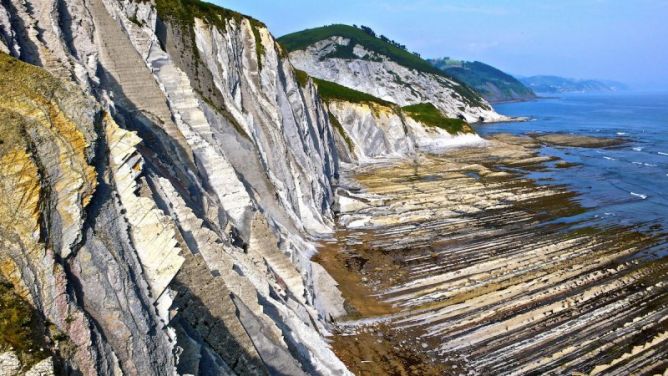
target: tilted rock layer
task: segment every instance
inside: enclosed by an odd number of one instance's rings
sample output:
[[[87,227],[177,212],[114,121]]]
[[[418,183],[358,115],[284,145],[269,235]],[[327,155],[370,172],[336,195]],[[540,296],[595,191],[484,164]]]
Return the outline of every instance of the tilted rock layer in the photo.
[[[290,61],[298,68],[312,76],[339,84],[374,96],[401,106],[430,102],[450,118],[461,117],[470,122],[486,121],[501,121],[509,119],[495,112],[487,102],[474,93],[475,98],[468,98],[457,92],[458,83],[441,75],[420,71],[404,66],[381,54],[367,49],[349,38],[333,36],[312,44],[305,48],[290,52]],[[336,57],[336,50],[343,47],[352,49],[353,58]]]
[[[324,339],[329,330],[329,320],[343,312],[343,302],[330,276],[312,261],[314,239],[329,236],[332,226],[333,187],[339,175],[336,141],[327,110],[310,80],[303,86],[297,82],[293,68],[263,24],[239,14],[202,3],[160,0],[156,3],[109,0],[47,0],[7,1],[0,6],[0,138],[0,243],[0,275],[52,330],[42,334],[49,348],[37,370],[52,367],[86,375],[245,374],[349,374]],[[1,352],[10,364],[18,355]]]

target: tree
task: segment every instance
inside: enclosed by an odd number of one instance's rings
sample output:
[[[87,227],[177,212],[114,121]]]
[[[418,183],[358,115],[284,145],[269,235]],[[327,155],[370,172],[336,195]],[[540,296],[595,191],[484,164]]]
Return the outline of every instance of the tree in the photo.
[[[374,31],[369,27],[362,25],[359,27],[365,32],[370,35],[374,37],[376,37],[376,35]]]

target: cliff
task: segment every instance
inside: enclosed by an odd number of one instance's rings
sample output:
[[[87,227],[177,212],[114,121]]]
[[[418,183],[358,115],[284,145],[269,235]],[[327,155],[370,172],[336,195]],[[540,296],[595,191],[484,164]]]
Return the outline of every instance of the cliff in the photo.
[[[316,239],[329,236],[332,226],[333,187],[339,174],[336,142],[327,111],[312,81],[300,84],[290,63],[263,23],[231,11],[191,0],[146,2],[107,0],[79,1],[31,0],[3,2],[0,8],[0,40],[2,79],[0,92],[2,187],[0,234],[4,250],[0,254],[1,276],[43,325],[30,333],[44,342],[43,360],[68,373],[97,374],[344,374],[349,373],[324,340],[329,328],[328,321],[344,312],[334,282],[323,269],[310,261]],[[26,354],[10,344],[0,344],[0,355],[24,372],[40,358],[20,363]]]
[[[279,41],[289,51],[290,61],[299,69],[314,77],[333,82],[402,106],[430,103],[439,109],[446,118],[460,118],[470,122],[483,122],[507,120],[507,118],[495,112],[486,100],[467,86],[456,81],[415,54],[409,52],[396,44],[375,35],[372,31],[345,25],[331,25],[318,28],[305,30],[280,37]]]
[[[484,140],[478,136],[464,120],[447,118],[434,106],[429,103],[401,107],[391,102],[324,80],[314,79],[320,95],[326,105],[330,115],[330,122],[334,130],[337,148],[340,160],[347,163],[363,164],[389,160],[414,159],[421,152],[437,152],[449,147],[484,144]],[[307,77],[305,72],[297,71],[300,76]]]

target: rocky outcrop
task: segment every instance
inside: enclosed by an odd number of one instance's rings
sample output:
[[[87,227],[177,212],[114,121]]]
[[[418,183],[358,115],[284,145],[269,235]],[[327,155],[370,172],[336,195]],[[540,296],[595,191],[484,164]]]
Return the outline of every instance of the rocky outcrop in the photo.
[[[332,117],[331,121],[336,131],[337,143],[340,157],[343,162],[362,164],[404,159],[415,159],[420,152],[438,152],[448,148],[464,146],[477,146],[482,145],[486,142],[476,134],[468,132],[462,132],[453,134],[442,128],[428,125],[412,117],[397,106],[375,102],[364,102],[356,103],[340,100],[327,100],[327,107]]]
[[[324,270],[309,260],[315,252],[314,239],[329,236],[332,225],[333,187],[338,177],[337,152],[327,110],[312,82],[300,86],[291,65],[264,26],[257,21],[224,9],[197,2],[65,1],[5,1],[0,8],[0,45],[3,51],[45,70],[19,62],[3,53],[0,104],[2,123],[1,165],[2,185],[0,236],[4,249],[0,256],[2,277],[71,343],[72,351],[59,351],[65,370],[90,374],[341,374],[349,373],[325,341],[332,313],[344,311],[337,289],[323,288],[312,280],[328,280]]]
[[[591,214],[580,203],[582,198],[562,185],[537,183],[532,172],[547,168],[557,158],[539,155],[540,143],[532,138],[503,135],[489,141],[488,147],[452,150],[442,156],[424,156],[418,161],[380,169],[367,168],[350,180],[343,174],[341,190],[347,185],[351,190],[341,193],[338,242],[324,244],[317,258],[339,283],[353,318],[339,323],[343,334],[334,339],[336,352],[356,374],[396,374],[412,372],[427,375],[458,374],[603,374],[612,375],[664,373],[667,365],[665,328],[668,264],[665,255],[665,231],[655,227],[623,225]]]
[[[331,37],[318,41],[302,49],[298,49],[290,52],[290,60],[296,67],[312,76],[339,84],[403,106],[429,102],[436,106],[446,116],[452,118],[461,117],[470,122],[490,122],[507,120],[508,118],[495,112],[487,102],[472,91],[457,90],[460,84],[442,75],[418,70],[398,63],[387,56],[372,50],[349,38],[338,36]],[[351,49],[352,56],[340,57],[336,52],[340,49]]]

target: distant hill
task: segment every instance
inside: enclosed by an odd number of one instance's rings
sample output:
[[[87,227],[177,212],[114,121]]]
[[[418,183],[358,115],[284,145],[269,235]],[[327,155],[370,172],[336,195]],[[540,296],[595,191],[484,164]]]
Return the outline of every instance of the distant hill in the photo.
[[[375,32],[367,26],[333,24],[292,33],[279,38],[279,43],[288,53],[292,64],[312,77],[337,84],[359,92],[368,94],[401,107],[422,104],[431,103],[447,118],[465,120],[469,122],[498,121],[507,120],[505,116],[496,113],[483,96],[463,82],[449,74],[435,67],[416,53],[409,51],[406,46]]]
[[[516,78],[498,69],[484,63],[476,61],[470,62],[451,59],[446,57],[438,59],[427,59],[433,66],[473,88],[486,99],[491,102],[503,102],[528,100],[536,98],[535,93]]]
[[[519,77],[520,81],[537,93],[555,94],[559,93],[578,92],[586,93],[591,92],[609,92],[625,90],[629,88],[624,84],[619,82],[604,80],[586,80],[572,79],[556,76],[542,75],[527,77]]]

